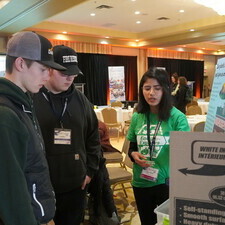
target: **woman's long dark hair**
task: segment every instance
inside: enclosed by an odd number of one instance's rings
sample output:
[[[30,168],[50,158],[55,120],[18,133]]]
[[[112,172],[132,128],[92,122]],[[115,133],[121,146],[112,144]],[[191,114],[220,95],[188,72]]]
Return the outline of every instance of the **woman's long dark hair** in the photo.
[[[149,105],[146,101],[143,94],[143,90],[142,89],[144,84],[149,78],[156,79],[158,82],[162,87],[163,93],[162,98],[159,104],[159,107],[158,116],[160,120],[164,121],[168,120],[172,106],[171,98],[170,81],[168,73],[165,70],[161,69],[151,68],[146,72],[145,72],[141,79],[139,86],[139,100],[137,108],[137,112],[140,113],[147,113],[151,111]]]

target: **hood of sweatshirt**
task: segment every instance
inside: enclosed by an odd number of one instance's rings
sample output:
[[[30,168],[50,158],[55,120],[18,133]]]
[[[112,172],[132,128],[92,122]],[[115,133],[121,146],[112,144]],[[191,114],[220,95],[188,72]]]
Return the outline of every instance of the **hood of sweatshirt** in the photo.
[[[44,87],[43,86],[40,90],[40,93],[44,93],[49,99],[55,98],[58,99],[63,99],[68,98],[68,100],[71,98],[75,90],[75,86],[72,84],[66,91],[56,94],[53,93]]]
[[[0,78],[0,95],[4,95],[5,96],[9,99],[15,104],[21,108],[24,109],[31,111],[33,111],[32,108],[32,101],[31,97],[29,93],[26,93],[19,87],[12,82],[5,78]]]

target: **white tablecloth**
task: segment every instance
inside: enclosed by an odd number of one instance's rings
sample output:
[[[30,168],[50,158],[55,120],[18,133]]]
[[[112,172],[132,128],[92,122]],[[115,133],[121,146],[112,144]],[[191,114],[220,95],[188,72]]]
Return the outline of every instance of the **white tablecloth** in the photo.
[[[189,125],[191,129],[191,131],[193,131],[194,125],[198,123],[199,122],[206,121],[206,115],[189,115],[191,116],[187,116],[187,118]]]
[[[124,109],[117,107],[115,107],[115,108],[117,112],[117,121],[119,122],[123,122],[127,120],[130,120],[132,116],[133,111],[132,107],[131,109]],[[99,109],[94,109],[95,112],[98,119],[104,122],[103,117],[101,112],[103,108],[97,108]]]
[[[202,110],[202,114],[204,115],[207,114],[208,110],[208,108],[209,102],[202,101],[198,101],[198,105],[200,106]]]

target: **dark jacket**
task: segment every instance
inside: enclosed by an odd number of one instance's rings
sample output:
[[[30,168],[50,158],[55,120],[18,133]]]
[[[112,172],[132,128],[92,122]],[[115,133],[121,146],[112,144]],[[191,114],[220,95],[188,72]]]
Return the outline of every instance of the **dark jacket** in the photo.
[[[34,102],[35,108],[42,132],[46,147],[46,156],[49,164],[51,180],[56,193],[64,193],[69,192],[81,186],[87,174],[92,178],[94,174],[97,171],[99,163],[100,151],[101,150],[100,146],[98,130],[98,120],[92,106],[86,97],[72,85],[68,90],[59,94],[54,94],[50,92],[45,88],[42,88],[39,93],[34,96]],[[71,144],[54,144],[54,130],[62,127],[71,131]]]
[[[120,152],[120,151],[112,146],[110,142],[109,136],[109,132],[104,122],[103,122],[99,120],[98,121],[98,125],[100,140],[101,147],[104,153],[105,152]]]
[[[186,93],[189,87],[186,85],[182,85],[184,86],[180,86],[178,91],[177,92],[175,98],[176,96],[176,102],[175,107],[185,114],[186,112],[186,107],[187,103],[186,98]]]
[[[0,213],[1,219],[4,224],[15,225],[36,225],[40,223],[46,223],[54,217],[55,209],[55,200],[52,186],[51,186],[48,168],[44,150],[44,146],[36,118],[33,112],[33,108],[31,99],[29,95],[25,93],[17,86],[8,80],[0,77],[0,89],[1,103],[4,99],[14,107],[8,107],[8,104],[4,104],[0,103],[0,155],[1,153],[0,162],[1,167],[0,172]]]
[[[117,211],[114,202],[112,190],[110,186],[110,184],[109,175],[105,164],[105,160],[102,156],[101,158],[98,172],[96,173],[91,182],[89,186],[88,191],[90,194],[90,198],[94,199],[93,200],[93,209],[96,217],[101,215],[100,207],[100,204],[104,204],[103,205],[107,213],[108,217],[112,217],[112,213]]]

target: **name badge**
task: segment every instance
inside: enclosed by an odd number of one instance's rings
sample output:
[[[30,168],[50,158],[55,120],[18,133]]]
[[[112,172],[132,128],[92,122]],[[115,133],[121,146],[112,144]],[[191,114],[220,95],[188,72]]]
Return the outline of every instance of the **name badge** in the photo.
[[[54,144],[59,144],[70,145],[71,143],[71,130],[69,129],[63,129],[55,128],[54,131]]]
[[[158,175],[159,170],[155,168],[149,167],[143,169],[141,174],[140,177],[147,180],[155,182],[157,181]]]

